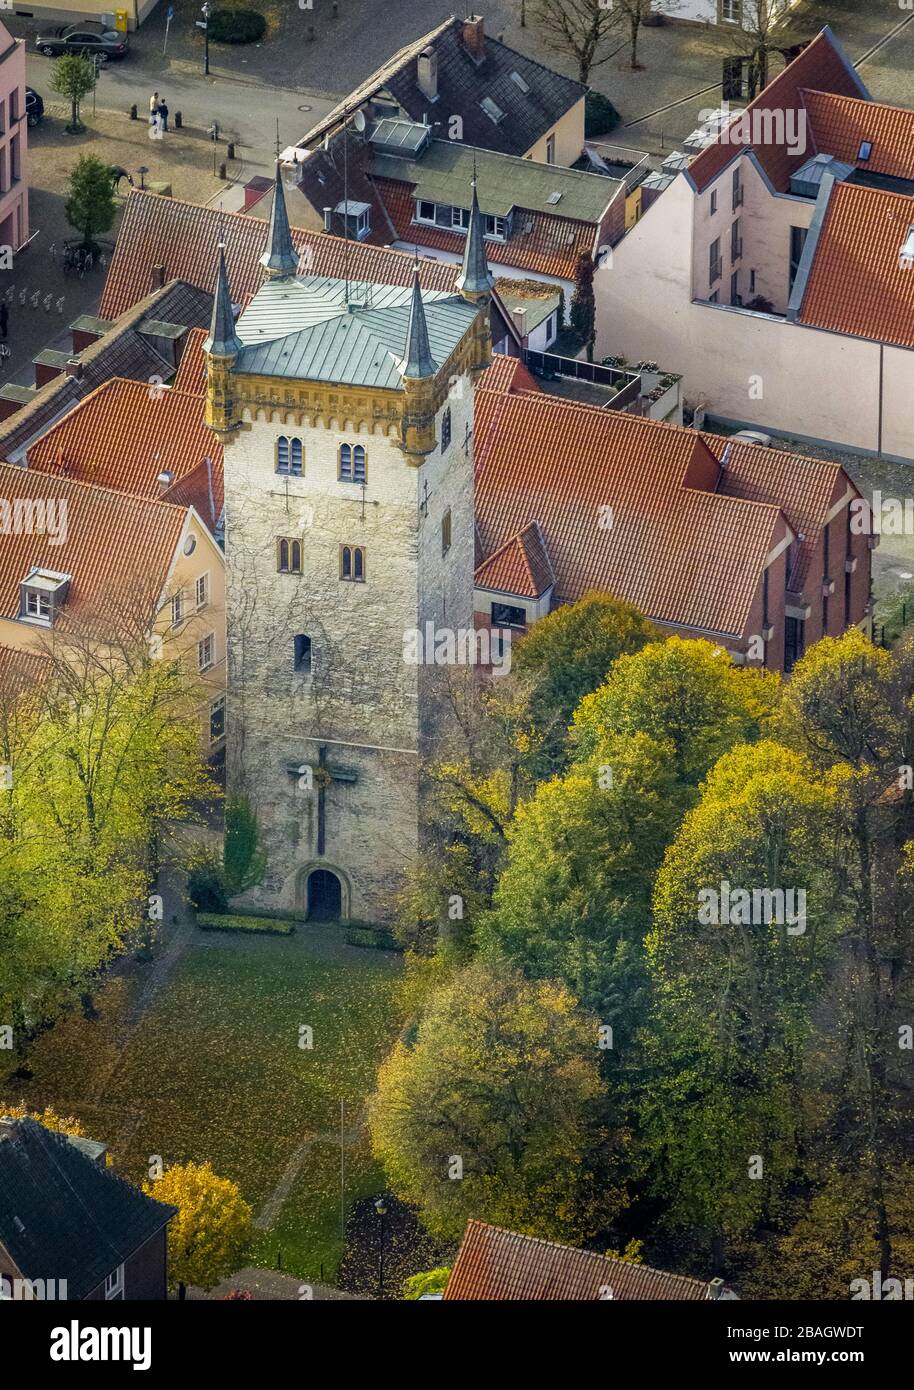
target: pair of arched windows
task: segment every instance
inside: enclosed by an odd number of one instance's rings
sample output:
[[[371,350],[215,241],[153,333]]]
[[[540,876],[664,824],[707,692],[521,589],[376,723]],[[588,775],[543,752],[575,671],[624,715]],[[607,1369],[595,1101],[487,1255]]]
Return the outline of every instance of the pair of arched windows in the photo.
[[[365,483],[367,476],[366,450],[364,446],[359,444],[353,445],[345,443],[340,446],[339,453],[339,480],[360,483]]]
[[[279,573],[293,573],[300,574],[302,570],[302,544],[300,540],[288,538],[280,538],[277,543],[277,565]]]
[[[303,473],[303,445],[301,439],[282,435],[277,439],[276,450],[276,473],[299,476]]]
[[[340,547],[340,578],[347,581],[362,582],[365,578],[365,547],[344,545]]]

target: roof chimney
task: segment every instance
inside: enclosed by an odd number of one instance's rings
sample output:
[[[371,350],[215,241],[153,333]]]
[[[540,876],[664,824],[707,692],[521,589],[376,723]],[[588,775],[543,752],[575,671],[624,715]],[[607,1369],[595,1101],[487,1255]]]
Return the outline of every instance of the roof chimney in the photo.
[[[475,63],[480,64],[484,57],[484,21],[482,17],[476,16],[470,16],[463,21],[462,30],[463,43]]]
[[[323,209],[324,231],[331,232],[332,228],[331,222],[332,210],[331,206],[325,206]]]
[[[150,292],[163,288],[165,281],[165,269],[164,265],[157,264],[150,267]]]
[[[66,367],[66,375],[71,378],[78,381],[82,380],[83,376],[83,365],[79,358],[72,357],[67,360]]]
[[[430,101],[436,101],[438,94],[438,58],[436,50],[432,46],[428,46],[420,53],[417,63],[417,82],[422,93]]]
[[[173,474],[167,470],[163,470],[158,474],[157,481],[160,495],[165,493],[171,485],[173,481]]]
[[[527,335],[527,311],[525,307],[517,306],[511,312],[515,327],[522,340],[525,340]]]

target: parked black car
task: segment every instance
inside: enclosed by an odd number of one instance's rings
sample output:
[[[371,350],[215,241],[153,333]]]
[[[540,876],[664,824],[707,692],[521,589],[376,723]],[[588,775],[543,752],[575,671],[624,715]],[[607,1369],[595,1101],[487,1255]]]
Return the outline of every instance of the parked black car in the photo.
[[[35,126],[43,119],[44,111],[44,102],[40,94],[30,87],[26,86],[26,115],[27,125],[31,127]]]
[[[122,58],[127,54],[127,39],[125,34],[106,29],[99,23],[92,21],[85,21],[57,28],[37,37],[36,48],[46,56],[53,57],[68,54],[82,54],[96,57],[100,65],[110,60]]]

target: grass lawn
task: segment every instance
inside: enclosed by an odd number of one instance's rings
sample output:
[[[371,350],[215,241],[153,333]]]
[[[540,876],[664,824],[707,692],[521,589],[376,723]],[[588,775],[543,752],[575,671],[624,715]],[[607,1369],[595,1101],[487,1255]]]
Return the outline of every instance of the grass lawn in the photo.
[[[155,1154],[168,1163],[210,1159],[216,1172],[237,1180],[256,1215],[283,1176],[293,1155],[300,1150],[300,1166],[271,1230],[257,1233],[257,1263],[273,1265],[279,1248],[284,1269],[307,1280],[332,1279],[340,1254],[340,1099],[345,1103],[347,1201],[384,1187],[362,1132],[353,1133],[380,1059],[397,1032],[398,1020],[392,996],[397,974],[390,955],[365,951],[339,951],[339,957],[314,959],[300,937],[261,939],[207,933],[205,944],[191,945],[130,1036],[122,1032],[132,986],[122,979],[110,981],[95,999],[100,1018],[90,1023],[74,1012],[37,1041],[27,1058],[34,1079],[3,1098],[24,1100],[37,1110],[48,1104],[78,1116],[91,1136],[108,1142],[118,1171],[135,1182],[142,1181]],[[301,1025],[313,1029],[313,1048],[299,1047]],[[118,1039],[128,1038],[119,1056]]]

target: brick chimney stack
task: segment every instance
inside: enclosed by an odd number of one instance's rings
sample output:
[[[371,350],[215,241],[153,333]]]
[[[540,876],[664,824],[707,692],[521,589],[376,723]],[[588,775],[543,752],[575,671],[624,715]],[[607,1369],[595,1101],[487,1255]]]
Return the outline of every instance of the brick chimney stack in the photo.
[[[484,32],[484,21],[482,17],[472,15],[463,21],[462,34],[464,45],[476,64],[481,63],[485,55],[484,50],[485,41]]]
[[[165,267],[162,265],[153,265],[150,269],[150,292],[153,292],[163,287],[165,282]]]

